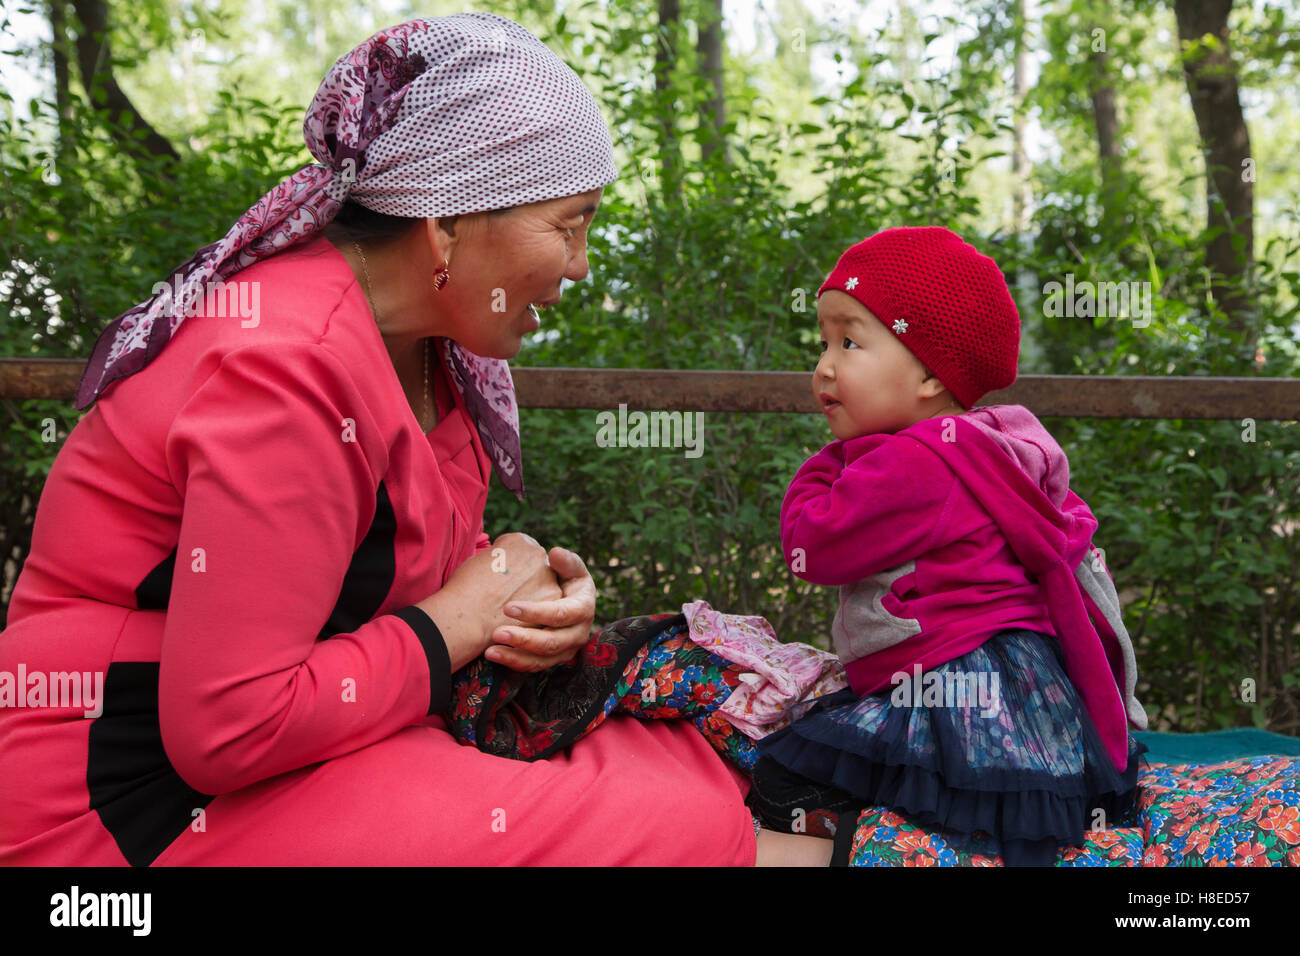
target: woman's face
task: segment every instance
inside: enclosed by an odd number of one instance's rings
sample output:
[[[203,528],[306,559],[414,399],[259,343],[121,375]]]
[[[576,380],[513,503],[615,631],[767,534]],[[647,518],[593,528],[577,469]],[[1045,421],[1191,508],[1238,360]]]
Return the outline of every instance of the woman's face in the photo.
[[[437,220],[428,221],[437,266],[447,259],[450,278],[442,290],[432,293],[449,327],[448,335],[474,354],[486,357],[509,359],[519,352],[523,337],[541,327],[531,305],[543,308],[560,301],[562,278],[578,281],[588,274],[587,232],[603,194],[603,187],[577,195],[520,206],[498,214],[481,213],[457,217],[448,234]],[[446,250],[440,257],[437,251],[440,247]]]

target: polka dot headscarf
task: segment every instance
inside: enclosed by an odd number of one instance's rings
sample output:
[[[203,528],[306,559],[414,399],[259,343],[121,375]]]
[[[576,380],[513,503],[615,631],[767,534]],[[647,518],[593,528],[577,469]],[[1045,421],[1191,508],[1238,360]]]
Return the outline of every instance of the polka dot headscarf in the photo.
[[[87,408],[110,383],[140,370],[157,356],[184,320],[186,305],[202,297],[206,282],[227,277],[322,230],[348,199],[382,214],[411,217],[446,217],[565,197],[608,185],[617,175],[609,130],[592,95],[573,71],[532,34],[514,22],[492,14],[470,13],[414,20],[378,33],[334,63],[307,111],[303,137],[316,160],[277,185],[244,214],[223,238],[199,250],[167,278],[168,290],[122,313],[100,336],[77,391],[75,408]],[[504,484],[522,499],[523,490],[517,405],[507,363],[474,355],[445,338],[438,349]],[[171,289],[180,277],[180,296],[173,303]]]

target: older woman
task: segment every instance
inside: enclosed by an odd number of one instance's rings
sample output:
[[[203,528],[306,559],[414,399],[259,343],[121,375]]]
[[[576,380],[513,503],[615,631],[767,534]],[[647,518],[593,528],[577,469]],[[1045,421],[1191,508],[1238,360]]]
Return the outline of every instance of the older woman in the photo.
[[[536,308],[559,300],[562,281],[586,276],[586,233],[615,170],[608,130],[581,80],[526,30],[498,16],[470,14],[413,21],[379,33],[335,64],[310,107],[304,133],[317,159],[264,196],[220,241],[204,248],[101,335],[78,393],[78,408],[96,403],[70,435],[50,472],[0,648],[0,671],[48,676],[49,698],[0,712],[0,864],[548,864],[822,862],[830,858],[830,841],[755,831],[743,801],[747,785],[688,723],[612,718],[564,756],[530,763],[491,756],[455,742],[446,723],[452,672],[482,655],[517,670],[538,670],[572,658],[590,635],[596,590],[580,558],[514,533],[490,543],[481,526],[491,468],[522,495],[517,411],[505,361],[538,326]],[[52,694],[59,673],[85,675],[82,700]]]

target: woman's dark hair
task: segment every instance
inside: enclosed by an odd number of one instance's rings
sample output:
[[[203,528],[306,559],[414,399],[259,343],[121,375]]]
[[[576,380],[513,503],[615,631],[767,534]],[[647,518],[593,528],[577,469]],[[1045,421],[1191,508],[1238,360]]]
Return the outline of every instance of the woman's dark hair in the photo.
[[[423,221],[421,217],[410,217],[394,216],[377,212],[352,201],[345,201],[342,207],[324,231],[328,238],[346,243],[355,241],[373,244],[381,244],[402,237],[417,224]],[[453,216],[442,219],[446,231],[454,236],[454,223],[458,217]],[[499,215],[505,213],[508,209],[489,210],[489,215]]]
[[[388,215],[371,210],[355,202],[345,201],[342,207],[324,230],[327,237],[346,243],[355,241],[371,243],[382,243],[393,240],[409,232],[422,219]]]

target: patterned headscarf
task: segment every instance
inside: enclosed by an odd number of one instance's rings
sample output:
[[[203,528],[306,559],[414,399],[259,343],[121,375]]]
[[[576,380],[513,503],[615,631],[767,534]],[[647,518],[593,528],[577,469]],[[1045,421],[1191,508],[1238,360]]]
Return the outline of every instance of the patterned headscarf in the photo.
[[[617,176],[609,130],[592,95],[573,71],[524,27],[491,13],[466,13],[446,17],[417,19],[379,32],[333,64],[307,111],[303,137],[316,160],[272,188],[221,239],[200,249],[166,279],[168,289],[124,312],[101,333],[77,391],[75,408],[87,408],[111,382],[139,371],[157,357],[184,320],[187,305],[202,299],[207,281],[225,278],[324,229],[348,199],[382,214],[413,217],[448,217],[570,196],[610,184]],[[439,338],[439,352],[503,483],[522,500],[523,490],[518,411],[507,362],[474,355],[455,342]],[[175,303],[170,289],[180,284]]]

